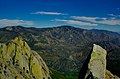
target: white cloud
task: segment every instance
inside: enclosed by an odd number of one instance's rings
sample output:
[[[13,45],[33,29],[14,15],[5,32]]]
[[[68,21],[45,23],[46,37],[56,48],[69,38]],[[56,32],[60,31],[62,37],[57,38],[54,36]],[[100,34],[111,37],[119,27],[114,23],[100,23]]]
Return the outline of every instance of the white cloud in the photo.
[[[98,17],[92,17],[80,16],[71,16],[71,18],[79,20],[89,21],[92,22],[96,21],[97,18],[98,20]]]
[[[94,23],[98,24],[102,24],[113,25],[120,25],[120,19],[116,19],[115,17],[110,18],[106,18],[94,17],[80,16],[71,16],[72,19],[75,19],[81,21],[85,21]],[[109,15],[113,16],[115,15],[111,14]]]
[[[0,26],[8,26],[21,25],[33,25],[33,22],[31,21],[18,20],[14,20],[6,19],[0,19]]]
[[[92,22],[96,22],[98,20],[106,20],[107,18],[94,17],[81,16],[71,16],[71,18],[78,20],[80,20]]]
[[[54,21],[64,22],[70,24],[78,25],[83,26],[97,26],[98,24],[91,23],[79,21],[73,20],[65,20],[57,19]]]
[[[40,11],[41,12],[36,12],[31,14],[35,14],[48,15],[67,15],[67,14],[56,12],[52,12]]]

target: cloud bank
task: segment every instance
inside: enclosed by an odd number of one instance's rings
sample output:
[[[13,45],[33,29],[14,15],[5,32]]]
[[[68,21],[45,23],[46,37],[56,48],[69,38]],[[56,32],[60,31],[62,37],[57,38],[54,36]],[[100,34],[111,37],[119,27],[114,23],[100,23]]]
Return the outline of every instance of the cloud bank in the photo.
[[[94,17],[80,16],[71,16],[72,19],[75,19],[81,21],[85,21],[98,24],[102,24],[113,25],[120,25],[120,19],[116,19],[115,17],[113,18],[114,17],[110,18],[106,18]]]
[[[0,25],[3,26],[8,26],[21,25],[33,25],[33,22],[31,21],[18,20],[14,20],[6,19],[0,19]]]

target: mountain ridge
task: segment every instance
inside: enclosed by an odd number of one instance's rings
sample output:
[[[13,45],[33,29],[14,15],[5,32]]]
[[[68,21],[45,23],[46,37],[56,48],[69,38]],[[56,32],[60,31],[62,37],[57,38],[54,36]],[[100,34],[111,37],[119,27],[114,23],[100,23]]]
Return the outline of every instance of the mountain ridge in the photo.
[[[109,30],[95,29],[85,29],[77,27],[66,25],[62,25],[64,26],[51,27],[31,27],[17,26],[8,26],[0,28],[1,29],[2,29],[14,28],[15,30],[15,28],[20,29],[25,29],[23,28],[30,29],[49,29],[62,28],[67,28],[78,29],[92,31],[97,31],[110,32],[119,34],[120,32],[111,31]]]

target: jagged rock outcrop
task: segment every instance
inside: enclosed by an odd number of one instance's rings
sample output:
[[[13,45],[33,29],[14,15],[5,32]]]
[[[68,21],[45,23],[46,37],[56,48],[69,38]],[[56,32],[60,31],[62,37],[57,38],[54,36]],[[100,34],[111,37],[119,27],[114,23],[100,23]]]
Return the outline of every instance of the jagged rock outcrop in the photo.
[[[106,54],[107,56],[106,50],[99,46],[94,44],[93,51],[92,52],[90,61],[88,65],[88,69],[87,73],[85,77],[85,79],[87,78],[89,74],[87,74],[91,72],[94,78],[103,79],[105,79],[106,65]]]
[[[16,37],[16,38],[7,44],[0,44],[0,79],[51,79],[50,75],[49,74],[49,70],[45,63],[42,59],[37,52],[34,51],[30,49],[30,48],[27,43],[20,38],[21,37]]]
[[[110,71],[106,70],[106,57],[107,53],[105,49],[104,49],[98,45],[94,44],[92,52],[88,55],[88,57],[83,66],[81,70],[79,75],[79,79],[116,79],[120,79],[120,78],[118,78],[118,77],[113,75]]]

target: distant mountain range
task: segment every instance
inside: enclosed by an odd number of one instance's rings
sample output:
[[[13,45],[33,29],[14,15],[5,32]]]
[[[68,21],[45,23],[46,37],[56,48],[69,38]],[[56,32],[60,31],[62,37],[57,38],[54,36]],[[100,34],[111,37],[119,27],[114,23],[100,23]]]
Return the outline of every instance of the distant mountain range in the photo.
[[[13,38],[17,36],[19,36],[26,40],[29,45],[30,45],[31,49],[33,49],[37,51],[42,57],[50,69],[51,67],[52,71],[54,69],[55,71],[64,72],[68,74],[70,74],[67,72],[74,73],[78,73],[80,70],[83,64],[83,63],[87,57],[87,56],[90,52],[91,48],[94,43],[99,45],[106,49],[108,53],[107,58],[107,69],[111,71],[112,73],[120,76],[119,73],[120,75],[120,34],[114,32],[102,30],[89,30],[77,28],[69,26],[64,26],[49,28],[36,28],[32,27],[30,28],[19,26],[8,26],[10,27],[1,28],[0,31],[0,42],[8,42]]]

